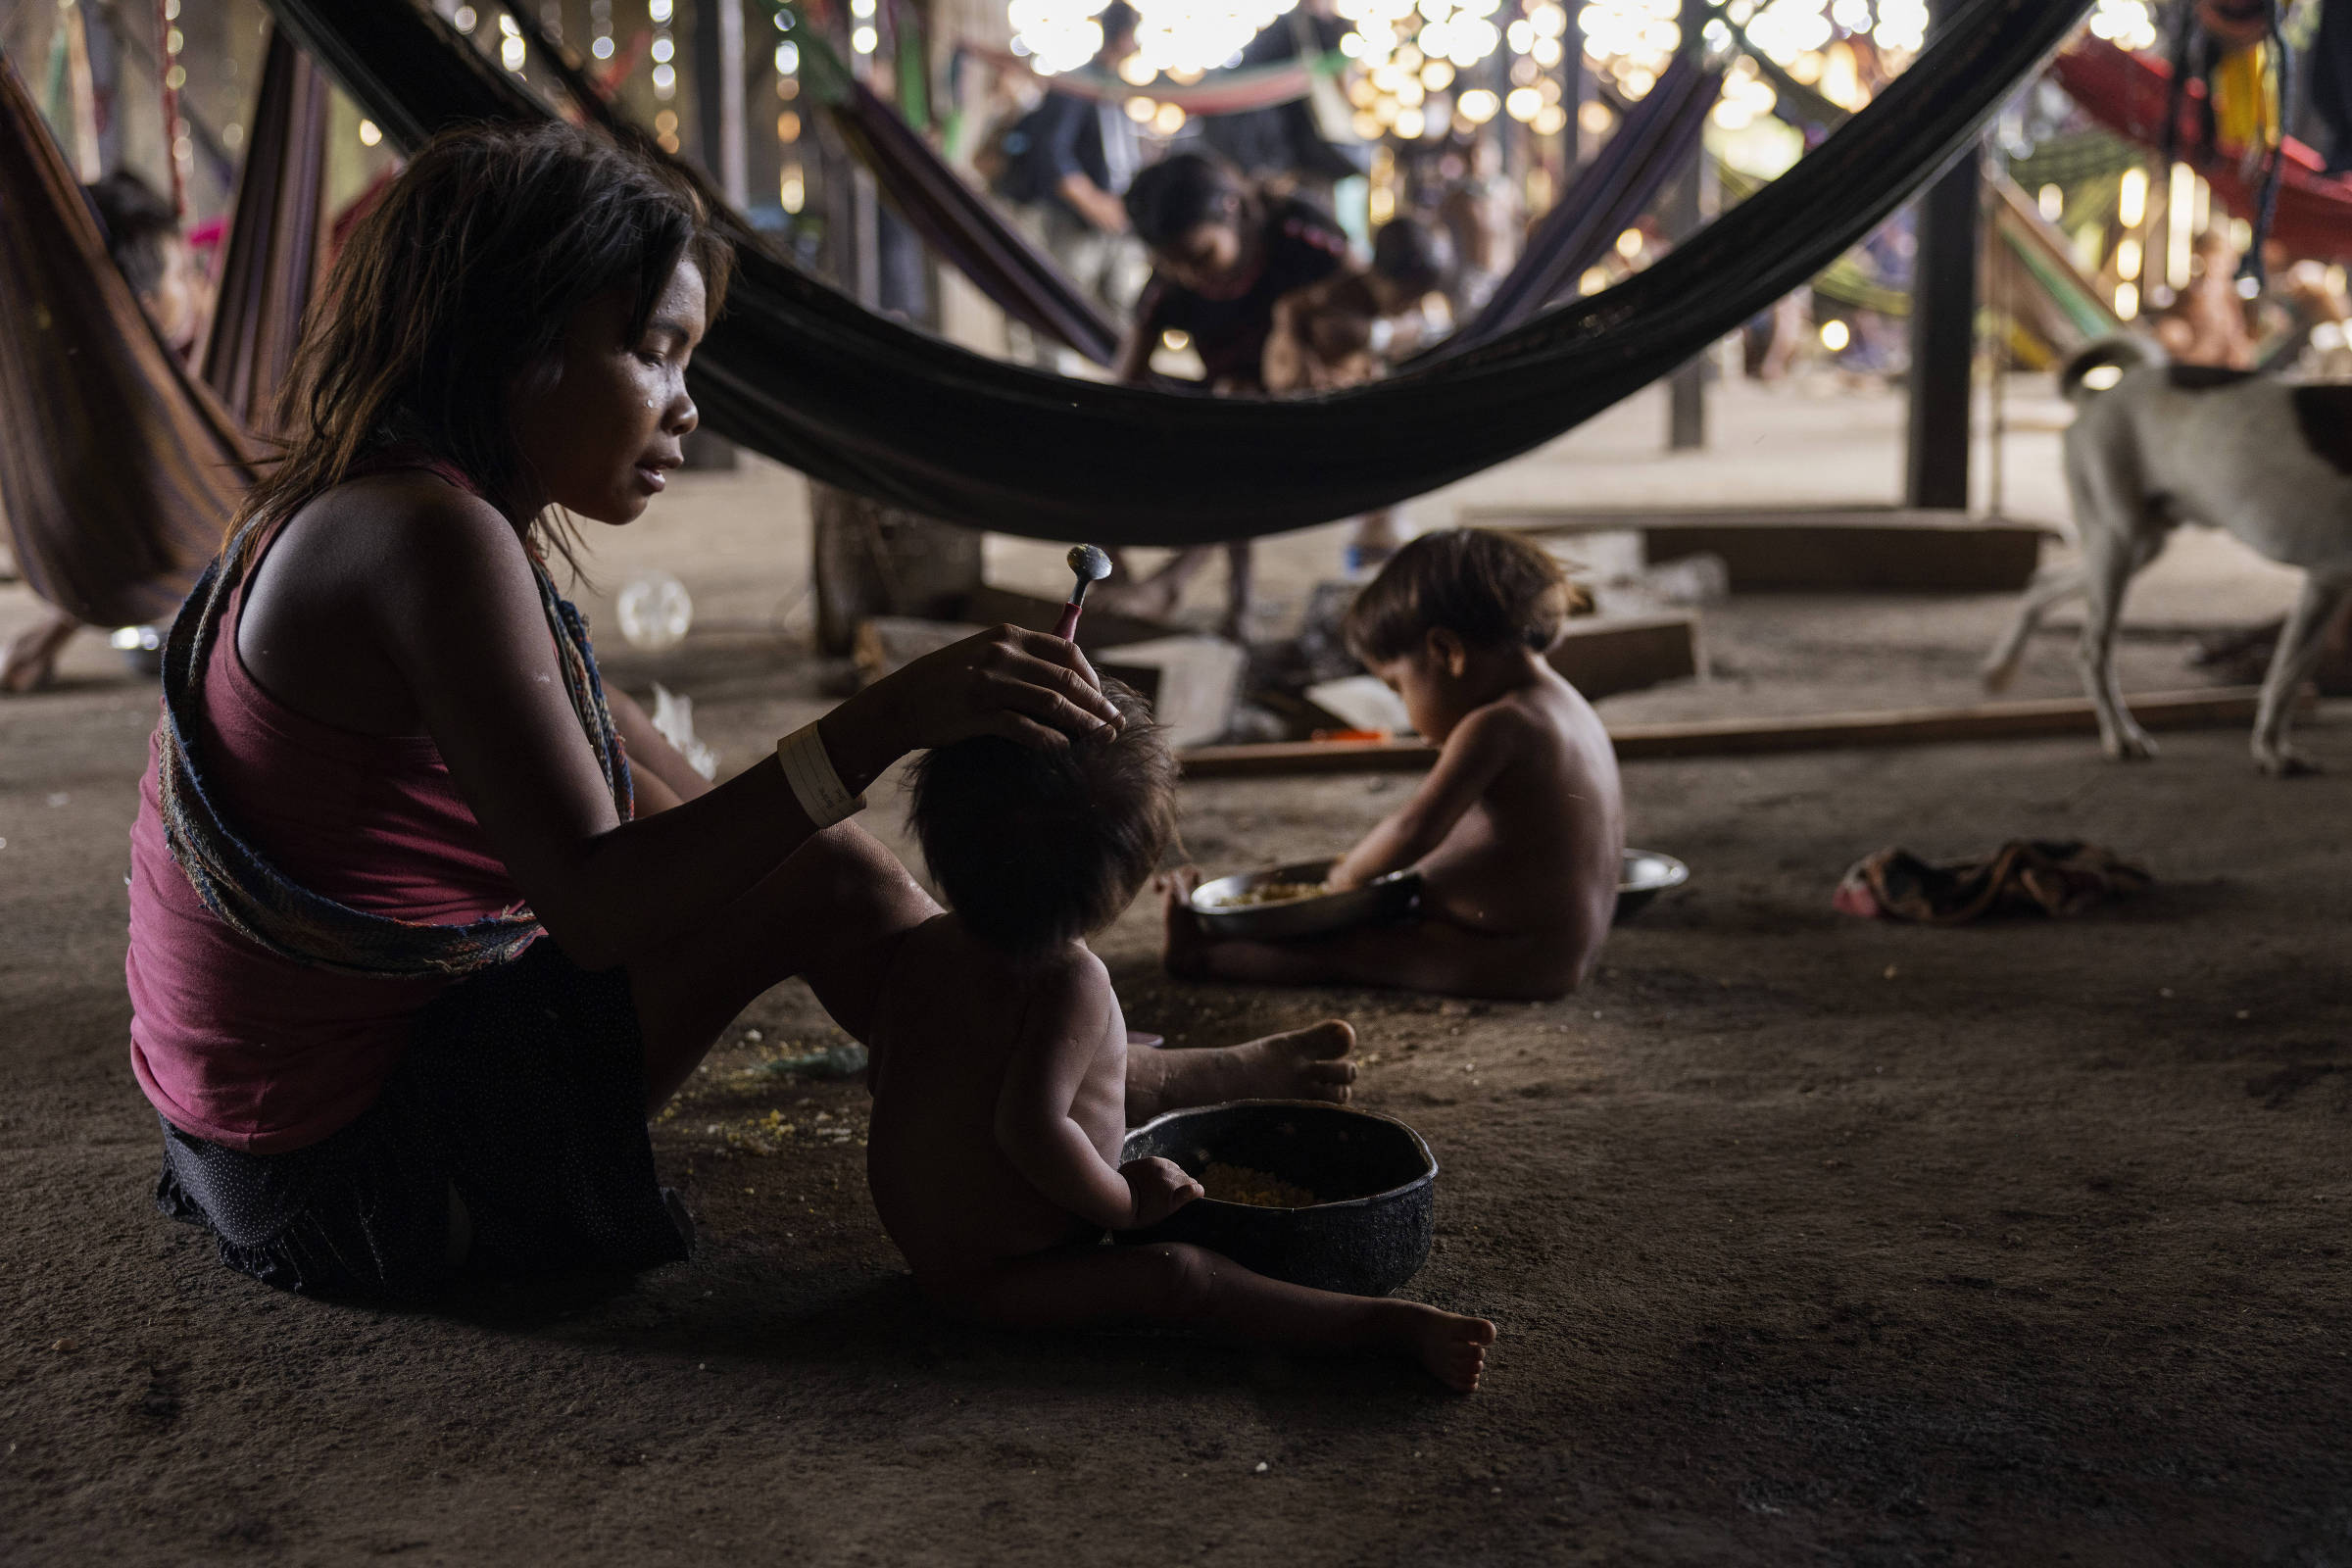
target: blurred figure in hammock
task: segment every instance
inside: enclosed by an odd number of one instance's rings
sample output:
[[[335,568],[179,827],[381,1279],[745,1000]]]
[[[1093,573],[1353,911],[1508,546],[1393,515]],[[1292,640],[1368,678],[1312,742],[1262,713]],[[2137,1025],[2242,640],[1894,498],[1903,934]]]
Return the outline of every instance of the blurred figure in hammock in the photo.
[[[194,354],[204,311],[205,285],[172,205],[136,173],[120,169],[83,189],[104,230],[110,256],[133,290],[164,342],[184,359]],[[42,689],[51,681],[59,655],[83,623],[63,610],[51,610],[45,617],[11,640],[0,657],[0,694],[19,695]]]

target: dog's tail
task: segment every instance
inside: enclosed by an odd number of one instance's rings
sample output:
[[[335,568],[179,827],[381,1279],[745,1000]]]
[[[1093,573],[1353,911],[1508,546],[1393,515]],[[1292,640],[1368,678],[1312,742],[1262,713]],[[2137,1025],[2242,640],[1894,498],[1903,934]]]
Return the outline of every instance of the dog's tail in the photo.
[[[2164,362],[2163,351],[2144,339],[2119,335],[2103,339],[2079,352],[2065,367],[2060,375],[2059,391],[2068,401],[2079,404],[2114,385],[2118,375],[2099,375],[2102,370],[2124,371]]]

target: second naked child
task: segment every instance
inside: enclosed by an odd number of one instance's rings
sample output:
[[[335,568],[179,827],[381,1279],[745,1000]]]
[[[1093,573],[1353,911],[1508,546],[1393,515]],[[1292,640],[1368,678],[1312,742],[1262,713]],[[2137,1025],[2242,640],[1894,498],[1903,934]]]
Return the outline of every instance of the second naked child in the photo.
[[[1200,875],[1190,868],[1166,881],[1167,966],[1172,974],[1278,984],[1353,984],[1502,1000],[1554,1000],[1582,984],[1609,932],[1622,866],[1625,811],[1613,747],[1592,708],[1544,658],[1560,633],[1572,593],[1558,564],[1533,543],[1512,535],[1470,529],[1426,534],[1406,544],[1352,604],[1345,626],[1349,645],[1368,668],[1398,693],[1419,733],[1441,749],[1436,765],[1409,799],[1336,863],[1328,881],[1335,890],[1356,887],[1389,872],[1417,866],[1424,877],[1419,912],[1407,921],[1282,944],[1213,939],[1199,924],[1188,904]]]
[[[873,1019],[868,1178],[877,1211],[927,1298],[944,1308],[1011,1327],[1051,1329],[1120,1323],[1184,1324],[1244,1341],[1300,1349],[1383,1351],[1412,1356],[1452,1389],[1475,1389],[1494,1325],[1414,1302],[1344,1296],[1270,1280],[1198,1246],[1103,1246],[1104,1232],[1146,1228],[1200,1195],[1200,1185],[1168,1159],[1121,1160],[1128,1088],[1126,1023],[1107,972],[1084,941],[1131,904],[1174,835],[1175,761],[1133,692],[1105,686],[1128,719],[1116,740],[1041,752],[987,736],[930,753],[916,769],[911,817],[933,876],[953,908],[902,938]],[[1344,1100],[1348,1030],[1327,1025],[1328,1097]]]

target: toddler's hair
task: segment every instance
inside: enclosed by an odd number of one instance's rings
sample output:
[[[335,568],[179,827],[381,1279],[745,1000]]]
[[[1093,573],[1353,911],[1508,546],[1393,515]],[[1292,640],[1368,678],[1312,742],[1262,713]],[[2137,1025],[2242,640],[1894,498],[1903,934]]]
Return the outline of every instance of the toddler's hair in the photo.
[[[1542,654],[1557,640],[1566,617],[1583,602],[1559,564],[1539,546],[1518,535],[1476,529],[1453,529],[1422,535],[1406,543],[1352,602],[1343,626],[1349,649],[1367,664],[1385,663],[1420,651],[1429,632],[1443,627],[1478,649],[1515,643]]]
[[[1149,250],[1167,250],[1193,230],[1207,223],[1239,223],[1249,199],[1244,180],[1227,163],[1198,153],[1178,153],[1147,167],[1135,176],[1122,199],[1136,236]]]
[[[1125,719],[1119,736],[1107,743],[1079,740],[1065,749],[1039,751],[998,736],[976,737],[931,751],[914,765],[910,820],[933,877],[952,908],[977,938],[1015,956],[1036,954],[1087,936],[1117,917],[1156,868],[1174,835],[1177,763],[1148,707],[1133,689],[1107,678],[1102,686]]]

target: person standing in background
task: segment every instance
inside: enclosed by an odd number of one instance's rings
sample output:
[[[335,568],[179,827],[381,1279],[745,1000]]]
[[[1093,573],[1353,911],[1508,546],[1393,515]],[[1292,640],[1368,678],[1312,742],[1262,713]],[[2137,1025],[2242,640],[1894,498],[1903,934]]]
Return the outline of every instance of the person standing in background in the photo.
[[[1030,203],[1026,213],[1029,228],[1082,289],[1120,315],[1132,305],[1142,281],[1131,260],[1130,224],[1122,200],[1142,162],[1137,128],[1120,104],[1051,89],[1021,126],[1022,188]],[[1099,17],[1102,40],[1093,65],[1115,78],[1118,66],[1135,52],[1139,15],[1125,0],[1111,0]]]

